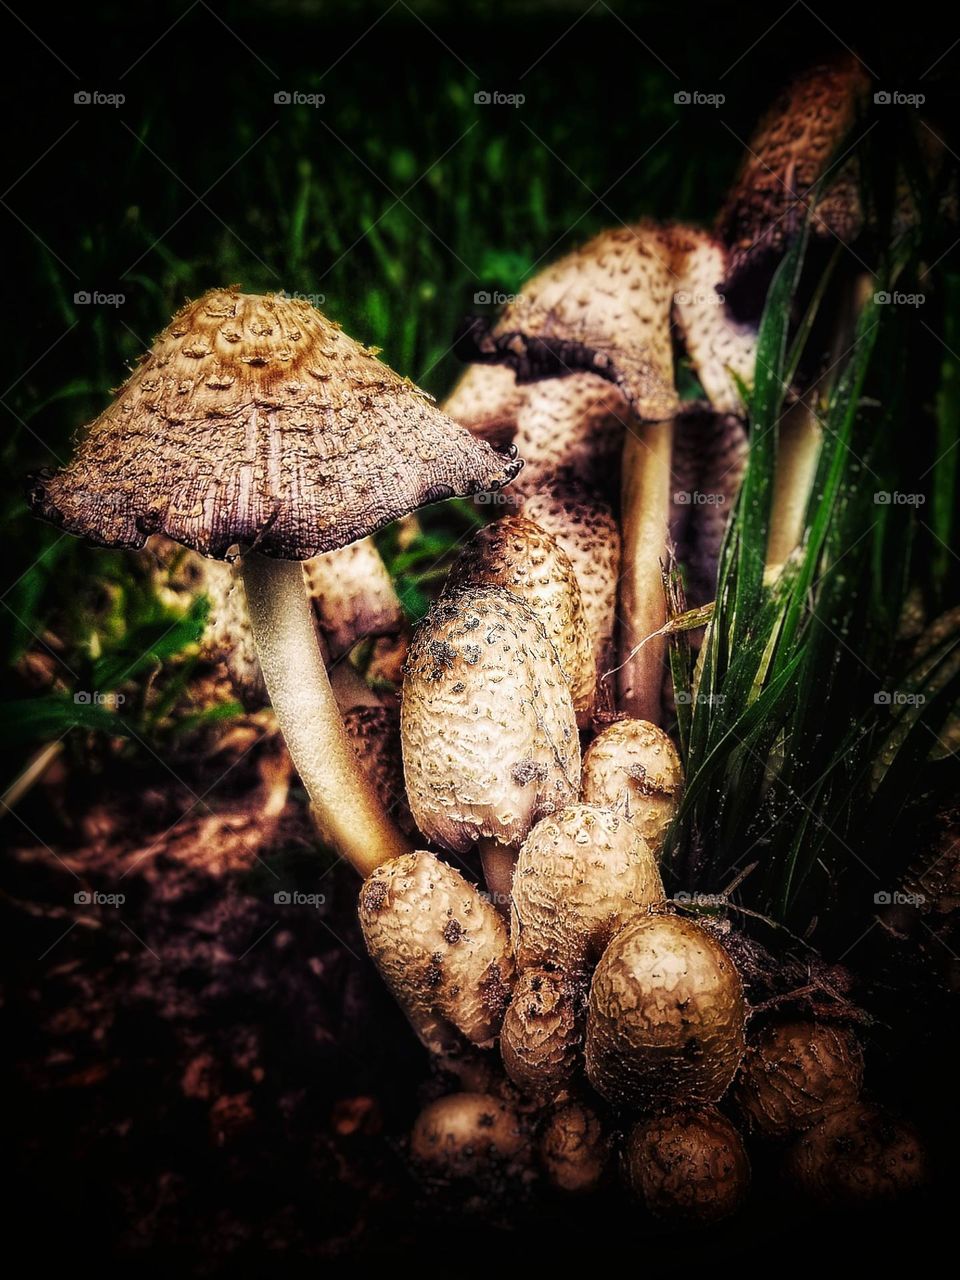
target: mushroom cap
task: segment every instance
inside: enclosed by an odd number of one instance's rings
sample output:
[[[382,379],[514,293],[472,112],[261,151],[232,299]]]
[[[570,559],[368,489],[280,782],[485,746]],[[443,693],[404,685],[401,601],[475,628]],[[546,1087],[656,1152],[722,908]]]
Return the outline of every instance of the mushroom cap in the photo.
[[[718,942],[695,923],[679,916],[655,915],[638,918],[612,940],[594,972],[589,1001],[585,1050],[587,1075],[594,1088],[611,1103],[648,1109],[718,1101],[733,1079],[743,1054],[745,1007],[740,978],[730,958]]]
[[[179,311],[105,411],[90,426],[67,468],[37,477],[30,495],[35,514],[100,545],[140,547],[151,533],[161,532],[204,555],[223,559],[236,543],[277,558],[301,560],[347,545],[417,507],[446,498],[503,486],[516,476],[522,463],[499,455],[446,417],[426,396],[303,300],[214,289]]]
[[[668,734],[650,722],[634,719],[626,719],[611,724],[592,741],[583,758],[581,793],[585,803],[618,811],[633,824],[656,855],[660,853],[667,830],[675,815],[683,788],[683,768],[677,751]]]
[[[527,1165],[527,1136],[518,1114],[503,1101],[489,1094],[463,1092],[447,1095],[429,1104],[418,1115],[411,1134],[410,1149],[411,1158],[420,1175],[432,1184],[444,1186],[464,1181],[484,1187],[516,1172]]]
[[[368,704],[348,708],[342,715],[345,730],[354,748],[362,769],[372,785],[384,809],[393,819],[404,834],[412,838],[417,831],[407,802],[404,786],[398,711],[393,707]]]
[[[611,1140],[596,1112],[582,1102],[572,1101],[559,1107],[550,1114],[537,1138],[540,1160],[550,1184],[557,1189],[570,1194],[587,1194],[595,1190],[601,1182],[610,1158]]]
[[[718,218],[718,233],[730,249],[725,286],[730,289],[755,268],[763,268],[780,257],[811,214],[811,232],[816,236],[851,241],[859,234],[863,219],[856,160],[851,158],[832,174],[828,187],[815,193],[815,184],[827,174],[838,150],[854,126],[872,81],[861,63],[852,53],[827,64],[810,67],[790,81],[764,116],[750,140],[738,174]]]
[[[503,365],[468,365],[442,406],[443,411],[473,434],[495,446],[502,446],[513,441],[517,427],[517,415],[527,390],[517,383],[513,370]]]
[[[335,660],[347,653],[364,637],[396,634],[403,627],[405,615],[388,570],[372,538],[365,538],[303,562],[304,580],[331,659]]]
[[[579,786],[580,747],[571,693],[554,647],[538,618],[526,603],[502,589],[476,587],[439,600],[417,630],[407,657],[401,709],[401,730],[407,795],[417,825],[429,838],[454,851],[465,852],[479,839],[487,836],[507,845],[518,844],[541,816],[556,811],[573,798]]]
[[[664,891],[652,852],[635,827],[611,811],[576,803],[541,821],[531,831],[520,850],[514,875],[510,934],[520,970],[546,967],[582,985],[612,938],[625,924],[663,902]]]
[[[735,1088],[737,1102],[752,1128],[769,1137],[779,1139],[812,1126],[829,1114],[855,1101],[859,1093],[863,1075],[863,1055],[855,1036],[850,1030],[823,1022],[797,1020],[769,1025],[748,1045]]]
[[[429,852],[418,851],[395,858],[379,866],[363,884],[359,899],[359,918],[367,948],[392,993],[427,1048],[434,1052],[454,1051],[462,1045],[457,1032],[475,1045],[491,1047],[498,1033],[510,995],[514,969],[506,928],[498,910],[454,869]]]
[[[530,969],[520,974],[501,1028],[500,1046],[504,1067],[511,1080],[522,1092],[538,1099],[548,1100],[556,1096],[574,1076],[578,1067],[581,1036],[573,990],[566,978],[542,969]]]
[[[570,686],[574,707],[583,723],[589,721],[596,689],[596,667],[579,585],[572,564],[557,540],[532,520],[521,515],[501,517],[478,530],[464,548],[450,572],[443,595],[451,595],[474,586],[500,587],[523,600],[535,613],[555,647],[560,664]]]
[[[725,1117],[712,1106],[684,1109],[643,1120],[632,1129],[625,1144],[623,1167],[628,1186],[654,1215],[676,1221],[713,1222],[732,1214],[745,1198],[750,1179],[749,1161],[740,1135]]]
[[[927,1177],[927,1157],[920,1139],[911,1126],[872,1105],[857,1102],[833,1113],[798,1138],[787,1154],[785,1168],[788,1178],[802,1191],[815,1200],[832,1207],[853,1207],[893,1200],[920,1187]]]

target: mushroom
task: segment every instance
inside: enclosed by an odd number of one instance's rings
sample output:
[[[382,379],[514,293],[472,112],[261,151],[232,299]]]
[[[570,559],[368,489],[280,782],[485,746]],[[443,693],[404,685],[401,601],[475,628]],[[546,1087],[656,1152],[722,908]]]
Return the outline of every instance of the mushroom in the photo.
[[[717,1101],[731,1083],[741,1060],[744,1044],[745,1007],[741,982],[732,961],[717,941],[694,922],[674,915],[648,915],[635,920],[614,937],[596,968],[590,990],[585,1047],[586,1071],[591,1084],[608,1102],[647,1110]]]
[[[520,974],[501,1028],[500,1045],[503,1064],[508,1076],[522,1092],[536,1099],[547,1101],[555,1097],[572,1079],[578,1068],[581,1037],[575,989],[565,976],[534,967]]]
[[[483,1047],[493,1047],[510,996],[514,967],[505,925],[499,912],[460,873],[429,852],[418,851],[397,857],[375,869],[361,887],[359,902],[360,923],[367,949],[424,1046],[436,1054],[455,1053],[464,1041]]]
[[[740,1136],[727,1119],[712,1106],[683,1109],[643,1120],[632,1129],[625,1144],[623,1168],[628,1187],[653,1215],[673,1221],[703,1224],[715,1222],[737,1211],[745,1198],[750,1182],[750,1164]]]
[[[582,772],[582,798],[585,803],[618,811],[636,828],[656,858],[660,854],[667,831],[677,811],[683,787],[683,770],[679,756],[669,736],[656,726],[644,721],[626,719],[611,724],[592,741],[583,757]]]
[[[399,718],[398,709],[384,705],[373,697],[361,702],[352,699],[342,712],[345,731],[352,744],[358,759],[383,808],[396,823],[404,835],[412,840],[416,835],[416,827],[409,809],[404,786]],[[337,681],[334,677],[334,694],[338,695]],[[347,665],[341,664],[338,671]]]
[[[404,627],[405,614],[388,570],[372,538],[366,537],[340,549],[303,561],[303,571],[307,590],[313,602],[319,626],[332,662],[347,654],[361,639],[396,634]]]
[[[554,537],[526,516],[506,516],[481,528],[468,542],[450,571],[443,594],[447,596],[478,586],[502,588],[524,601],[539,619],[552,643],[570,688],[579,726],[586,727],[590,722],[596,690],[596,666],[579,586],[571,561]]]
[[[36,478],[30,497],[36,514],[100,545],[138,547],[158,531],[213,559],[225,559],[238,544],[243,554],[243,581],[262,673],[284,737],[308,793],[322,837],[364,874],[409,846],[383,810],[355,758],[331,693],[299,561],[347,545],[424,503],[506,484],[522,464],[502,457],[445,417],[428,398],[302,300],[215,290],[181,309],[106,410],[92,423],[68,467]]]
[[[580,1101],[570,1101],[556,1108],[547,1118],[538,1136],[538,1150],[540,1161],[550,1185],[561,1192],[572,1195],[585,1195],[594,1192],[602,1183],[610,1158],[612,1141],[599,1116],[593,1108]]]
[[[506,1103],[491,1095],[467,1092],[448,1095],[429,1104],[416,1119],[410,1139],[410,1155],[414,1168],[427,1186],[448,1196],[452,1193],[465,1196],[467,1209],[488,1210],[490,1202],[508,1198],[529,1175],[530,1156],[527,1134],[518,1114]]]
[[[516,432],[518,412],[526,391],[519,385],[511,369],[498,365],[469,365],[441,407],[448,416],[468,429],[473,434],[497,447],[512,443]]]
[[[401,727],[405,780],[411,810],[420,830],[430,839],[458,854],[480,842],[488,888],[502,906],[509,901],[515,851],[537,819],[568,804],[579,788],[580,749],[572,696],[554,647],[537,617],[525,602],[503,589],[476,587],[439,599],[416,632],[406,664],[401,710]]]
[[[801,1192],[824,1205],[851,1208],[891,1201],[920,1188],[927,1178],[927,1156],[920,1138],[911,1126],[872,1105],[857,1102],[831,1114],[798,1138],[787,1154],[785,1168],[788,1177]]]

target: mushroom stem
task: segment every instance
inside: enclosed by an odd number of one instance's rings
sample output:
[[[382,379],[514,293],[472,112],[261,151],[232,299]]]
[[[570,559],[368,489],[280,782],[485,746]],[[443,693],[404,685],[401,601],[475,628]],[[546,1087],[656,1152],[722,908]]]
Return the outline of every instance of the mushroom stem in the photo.
[[[790,406],[779,424],[777,456],[766,557],[766,571],[769,577],[777,576],[786,560],[798,545],[802,537],[807,506],[815,475],[822,439],[822,433],[816,417],[807,400],[803,399]]]
[[[311,800],[313,816],[321,838],[366,877],[380,864],[411,851],[411,846],[387,816],[360,767],[343,726],[324,663],[299,562],[274,560],[252,553],[243,558],[242,573],[252,628],[266,687],[292,759]]]
[[[518,850],[516,846],[504,844],[491,837],[481,837],[477,843],[485,882],[493,904],[502,915],[509,915],[509,908],[511,899],[513,876]]]
[[[661,716],[661,696],[666,640],[662,637],[649,638],[663,626],[667,616],[660,568],[668,539],[673,418],[626,431],[622,470],[622,520],[623,554],[619,604],[620,622],[618,685],[618,708],[629,716],[659,725]]]

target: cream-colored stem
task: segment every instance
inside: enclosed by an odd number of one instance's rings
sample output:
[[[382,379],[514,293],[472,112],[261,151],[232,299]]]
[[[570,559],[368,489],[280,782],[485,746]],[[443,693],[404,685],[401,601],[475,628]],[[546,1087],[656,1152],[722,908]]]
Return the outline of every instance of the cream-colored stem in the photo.
[[[673,420],[640,426],[626,433],[622,469],[623,558],[619,602],[619,634],[618,709],[633,717],[660,724],[666,641],[664,637],[648,638],[666,623],[666,610],[660,562],[665,558],[669,527]]]
[[[513,876],[518,851],[515,846],[502,844],[491,838],[482,838],[476,843],[480,854],[485,882],[494,906],[504,915],[509,915]]]
[[[279,561],[249,553],[243,560],[242,572],[253,633],[266,687],[290,754],[308,794],[321,839],[348,860],[364,878],[385,861],[410,851],[412,847],[388,818],[359,765],[341,719],[324,664],[299,562]]]
[[[822,440],[821,429],[807,399],[796,401],[784,414],[779,425],[776,467],[766,557],[767,577],[775,576],[799,543],[803,534],[806,510],[816,471]],[[816,387],[809,396],[816,397]]]

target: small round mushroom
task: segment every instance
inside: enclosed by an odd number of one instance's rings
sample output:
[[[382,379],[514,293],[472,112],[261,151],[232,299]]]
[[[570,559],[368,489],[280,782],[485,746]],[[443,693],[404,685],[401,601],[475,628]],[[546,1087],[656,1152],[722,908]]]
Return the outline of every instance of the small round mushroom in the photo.
[[[462,854],[481,841],[488,887],[502,904],[509,901],[514,851],[540,816],[557,811],[575,795],[579,786],[580,746],[570,690],[553,645],[528,605],[507,591],[477,587],[439,600],[416,632],[406,665],[401,712],[401,729],[406,787],[411,809],[420,831],[447,849]]]
[[[538,1150],[540,1161],[550,1185],[561,1192],[572,1195],[586,1195],[596,1191],[602,1183],[610,1160],[611,1138],[595,1110],[581,1101],[571,1101],[558,1107],[549,1114],[538,1136]]]
[[[585,803],[604,808],[615,809],[630,821],[656,856],[660,854],[667,831],[676,813],[683,788],[683,770],[679,756],[669,736],[656,726],[641,720],[626,719],[611,724],[592,741],[583,757],[582,774],[582,797]]]
[[[464,1038],[477,1046],[493,1047],[510,997],[514,968],[505,923],[493,905],[455,870],[429,852],[404,854],[378,867],[362,885],[359,901],[360,922],[367,949],[423,1044],[436,1054],[456,1052]]]
[[[447,597],[476,586],[502,588],[524,601],[539,619],[553,644],[569,685],[579,725],[584,728],[590,722],[596,690],[596,667],[579,586],[570,560],[555,538],[526,516],[506,516],[481,528],[469,541],[451,569],[443,594]]]
[[[640,1121],[631,1131],[626,1142],[623,1162],[624,1176],[630,1190],[654,1215],[671,1221],[705,1225],[723,1219],[736,1211],[745,1199],[750,1180],[750,1164],[739,1133],[713,1106],[683,1109]]]
[[[182,309],[86,435],[67,468],[35,477],[30,496],[35,514],[103,546],[142,547],[149,534],[162,533],[206,556],[224,560],[238,544],[243,552],[244,587],[262,673],[287,746],[309,794],[322,838],[364,873],[408,849],[407,841],[385,814],[354,756],[330,689],[299,562],[352,543],[423,504],[508,483],[522,464],[500,457],[438,411],[426,396],[302,300],[215,289]]]
[[[858,1102],[828,1116],[798,1138],[786,1156],[785,1170],[790,1181],[808,1197],[825,1205],[840,1208],[852,1208],[895,1200],[921,1187],[927,1178],[927,1157],[921,1141],[912,1127],[872,1105]]]
[[[564,976],[541,969],[528,969],[519,975],[501,1028],[500,1045],[504,1068],[512,1081],[526,1095],[539,1100],[553,1099],[570,1081],[578,1069],[581,1038],[574,988]]]
[[[490,1095],[478,1093],[457,1093],[438,1099],[424,1108],[416,1119],[410,1139],[410,1153],[412,1164],[421,1178],[430,1188],[450,1195],[466,1197],[467,1207],[480,1209],[507,1196],[529,1174],[529,1138],[517,1113],[503,1101]]]
[[[854,1102],[859,1094],[863,1075],[863,1054],[852,1031],[828,1023],[796,1020],[768,1025],[748,1045],[735,1088],[736,1099],[751,1128],[769,1138],[781,1139],[819,1123],[825,1116]]]
[[[745,1006],[740,978],[729,956],[715,939],[691,920],[671,915],[651,915],[637,919],[614,937],[594,972],[588,1008],[585,1054],[587,1075],[595,1090],[615,1105],[646,1109],[715,1102],[723,1095],[737,1071],[744,1049]]]
[[[540,821],[526,838],[519,854],[514,878],[511,938],[520,970],[547,968],[564,976],[569,981],[584,988],[590,972],[617,931],[629,921],[664,903],[664,892],[653,854],[635,827],[613,812],[578,803]]]

